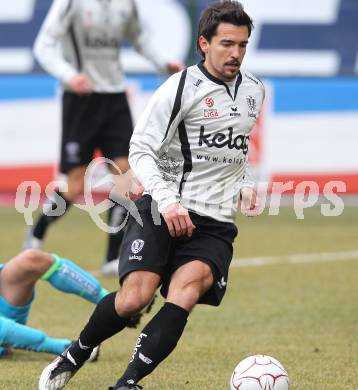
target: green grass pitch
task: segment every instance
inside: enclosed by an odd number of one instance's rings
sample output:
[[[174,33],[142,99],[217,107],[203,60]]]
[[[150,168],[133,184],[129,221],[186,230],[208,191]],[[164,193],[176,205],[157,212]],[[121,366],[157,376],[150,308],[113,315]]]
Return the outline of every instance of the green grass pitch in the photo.
[[[228,390],[231,372],[237,363],[246,356],[259,353],[271,355],[283,363],[289,373],[292,390],[358,390],[358,260],[340,261],[269,265],[231,269],[228,291],[222,305],[218,309],[199,305],[191,315],[185,332],[176,350],[150,377],[142,381],[146,390]],[[280,216],[269,216],[264,212],[262,216],[253,219],[239,218],[239,235],[235,243],[235,258],[358,250],[358,208],[347,207],[340,217],[322,217],[318,208],[305,210],[305,220],[297,220],[291,208],[282,209]],[[99,268],[104,251],[106,236],[100,232],[83,211],[73,209],[50,230],[45,249],[70,258],[88,270]],[[43,282],[39,282],[29,324],[42,329],[52,336],[75,338],[93,310],[93,306],[75,297],[59,293]],[[71,390],[104,390],[114,383],[126,366],[133,349],[139,330],[127,330],[103,344],[100,360],[83,368],[67,388]],[[0,390],[36,389],[39,376],[43,367],[53,358],[49,355],[17,350],[14,355],[0,361]],[[12,208],[0,208],[0,237],[1,259],[6,260],[19,251],[24,234],[24,219]],[[116,289],[117,282],[115,277],[100,279],[108,289]],[[158,309],[163,301],[158,301],[154,309]],[[148,315],[143,322],[150,320]]]

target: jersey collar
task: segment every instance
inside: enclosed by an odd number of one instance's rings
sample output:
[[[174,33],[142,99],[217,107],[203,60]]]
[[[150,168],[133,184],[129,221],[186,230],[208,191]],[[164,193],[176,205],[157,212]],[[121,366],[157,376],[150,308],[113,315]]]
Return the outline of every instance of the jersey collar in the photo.
[[[229,88],[227,84],[223,81],[214,76],[210,73],[208,71],[205,67],[204,65],[204,61],[202,61],[197,65],[200,70],[206,77],[212,81],[217,84],[222,85],[225,87],[227,92],[233,101],[235,101],[237,95],[238,89],[242,81],[242,77],[241,70],[239,73],[236,80],[234,97],[233,97]]]

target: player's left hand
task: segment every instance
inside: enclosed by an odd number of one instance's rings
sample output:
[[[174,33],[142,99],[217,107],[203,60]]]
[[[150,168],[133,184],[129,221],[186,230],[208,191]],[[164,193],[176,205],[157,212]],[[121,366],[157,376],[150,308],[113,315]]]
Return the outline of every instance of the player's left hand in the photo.
[[[170,62],[166,64],[166,68],[167,72],[172,74],[175,73],[176,73],[184,69],[185,67],[185,65],[181,63],[178,63]]]
[[[257,191],[253,188],[251,187],[242,187],[240,193],[240,199],[239,203],[240,209],[242,214],[248,217],[254,217],[260,214],[260,207],[259,207]]]

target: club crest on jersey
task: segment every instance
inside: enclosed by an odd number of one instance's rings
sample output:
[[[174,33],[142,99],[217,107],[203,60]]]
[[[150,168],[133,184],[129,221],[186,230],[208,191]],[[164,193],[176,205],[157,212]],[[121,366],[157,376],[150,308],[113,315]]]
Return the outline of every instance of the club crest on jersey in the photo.
[[[248,112],[248,116],[256,119],[256,112],[255,114],[256,108],[256,99],[250,95],[251,96],[247,96],[246,99],[248,106],[249,110]]]
[[[207,107],[211,108],[213,107],[215,103],[213,98],[209,97],[208,96],[205,100],[205,105],[206,103]]]

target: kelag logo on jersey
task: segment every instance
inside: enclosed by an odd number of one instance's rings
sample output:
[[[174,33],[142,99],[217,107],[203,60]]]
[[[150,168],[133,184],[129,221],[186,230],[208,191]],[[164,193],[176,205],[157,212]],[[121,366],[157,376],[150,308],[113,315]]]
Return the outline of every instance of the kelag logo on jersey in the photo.
[[[205,126],[200,126],[199,146],[205,145],[209,147],[222,148],[226,147],[229,149],[233,149],[242,150],[244,155],[246,155],[248,151],[249,136],[247,136],[240,134],[235,137],[233,135],[233,128],[229,127],[227,133],[219,132],[212,136],[207,134],[205,136]]]
[[[96,49],[99,48],[103,47],[112,48],[116,49],[115,48],[119,47],[120,43],[120,41],[114,37],[111,37],[104,33],[103,35],[99,36],[92,36],[88,34],[85,37],[85,45],[88,47]]]

